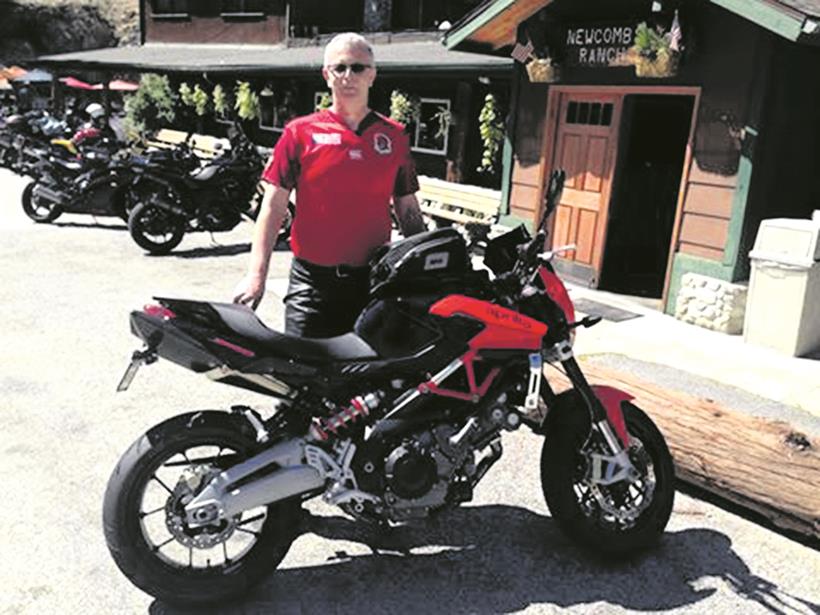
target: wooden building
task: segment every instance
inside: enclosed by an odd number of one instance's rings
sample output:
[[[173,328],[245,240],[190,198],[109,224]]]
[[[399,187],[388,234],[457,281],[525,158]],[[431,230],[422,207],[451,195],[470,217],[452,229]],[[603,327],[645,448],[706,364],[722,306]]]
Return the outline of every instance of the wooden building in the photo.
[[[762,218],[809,216],[820,204],[820,0],[488,0],[455,25],[444,38],[448,48],[508,57],[516,47],[526,65],[517,63],[512,89],[515,128],[506,149],[504,191],[509,217],[530,223],[538,217],[545,181],[553,167],[568,170],[567,187],[553,223],[552,245],[575,243],[578,247],[558,263],[564,273],[588,285],[618,292],[663,297],[666,311],[673,311],[681,277],[685,272],[697,272],[729,283],[749,279],[748,253]]]
[[[506,100],[513,63],[511,59],[448,50],[441,44],[442,30],[476,6],[480,0],[340,0],[333,2],[318,0],[141,0],[140,4],[141,46],[92,50],[38,58],[38,63],[61,76],[93,71],[97,81],[113,74],[155,72],[168,75],[176,87],[181,83],[198,84],[209,93],[218,82],[230,93],[238,80],[247,81],[260,97],[261,117],[246,128],[256,142],[272,147],[289,118],[311,112],[327,88],[320,74],[324,46],[335,33],[346,31],[363,32],[373,44],[380,75],[371,94],[371,107],[389,114],[391,92],[396,88],[418,99],[421,118],[408,129],[420,173],[475,184],[483,180],[475,174],[481,151],[476,119],[487,92]],[[216,135],[227,128],[226,118],[209,115],[201,128]],[[449,129],[440,133],[439,118],[443,114],[451,119]]]

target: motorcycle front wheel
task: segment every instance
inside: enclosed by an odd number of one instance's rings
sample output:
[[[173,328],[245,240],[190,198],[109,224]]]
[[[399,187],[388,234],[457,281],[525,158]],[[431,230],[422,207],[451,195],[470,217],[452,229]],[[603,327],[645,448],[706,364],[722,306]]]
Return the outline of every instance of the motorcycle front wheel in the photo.
[[[561,529],[575,542],[586,548],[608,555],[624,555],[644,549],[657,541],[662,534],[670,517],[674,501],[675,481],[673,462],[663,436],[648,416],[633,404],[623,403],[625,424],[630,438],[628,456],[641,477],[634,482],[620,481],[607,486],[591,481],[592,455],[596,453],[595,438],[590,438],[589,414],[578,397],[574,405],[547,435],[542,452],[541,467],[542,488],[551,515]]]
[[[218,604],[244,595],[282,561],[297,533],[301,502],[290,500],[244,512],[217,525],[192,528],[185,521],[184,504],[197,494],[214,475],[250,456],[254,443],[253,434],[238,428],[224,412],[208,411],[177,416],[155,427],[139,438],[123,455],[111,476],[104,496],[103,517],[105,539],[117,566],[133,584],[163,602],[186,607]]]
[[[186,227],[186,222],[184,218],[150,202],[141,202],[133,208],[128,218],[129,233],[136,244],[150,253],[155,254],[166,254],[179,245],[185,233]]]
[[[49,223],[57,219],[62,213],[61,208],[57,204],[38,197],[33,192],[38,182],[31,182],[24,187],[21,199],[21,203],[25,214],[31,219],[39,223]]]

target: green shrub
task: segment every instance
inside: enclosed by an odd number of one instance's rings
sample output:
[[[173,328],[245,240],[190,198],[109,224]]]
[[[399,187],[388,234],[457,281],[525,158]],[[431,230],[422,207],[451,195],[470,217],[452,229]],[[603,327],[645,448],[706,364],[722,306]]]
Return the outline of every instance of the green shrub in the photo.
[[[125,122],[126,133],[129,139],[137,139],[174,121],[175,117],[175,105],[177,101],[177,96],[172,90],[167,76],[162,76],[151,73],[142,74],[139,89],[133,94],[126,97],[125,104],[126,117]]]

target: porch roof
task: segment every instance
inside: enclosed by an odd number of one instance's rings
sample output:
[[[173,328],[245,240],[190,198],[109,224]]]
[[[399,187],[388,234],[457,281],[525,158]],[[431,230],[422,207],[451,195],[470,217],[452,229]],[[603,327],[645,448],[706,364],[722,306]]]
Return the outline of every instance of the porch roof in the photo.
[[[300,74],[318,72],[323,64],[323,48],[319,46],[294,47],[259,45],[213,45],[148,43],[141,46],[107,48],[38,57],[36,64],[54,69],[124,70],[193,73]],[[508,72],[512,66],[512,59],[486,56],[446,49],[439,40],[432,41],[398,42],[372,45],[380,73],[419,73]]]
[[[487,0],[456,23],[445,35],[444,43],[448,49],[482,51],[486,53],[497,53],[500,49],[514,44],[517,25],[555,0]],[[820,0],[709,0],[709,1],[792,41],[820,45]]]

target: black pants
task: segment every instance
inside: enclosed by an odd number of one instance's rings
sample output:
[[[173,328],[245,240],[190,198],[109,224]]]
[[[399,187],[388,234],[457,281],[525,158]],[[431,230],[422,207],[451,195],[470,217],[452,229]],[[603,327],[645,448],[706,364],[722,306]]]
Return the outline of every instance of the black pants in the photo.
[[[285,307],[285,332],[290,335],[314,338],[324,338],[338,336],[352,331],[354,323],[367,302],[369,287],[369,267],[328,267],[315,265],[294,257],[291,267],[288,291],[284,299]]]

